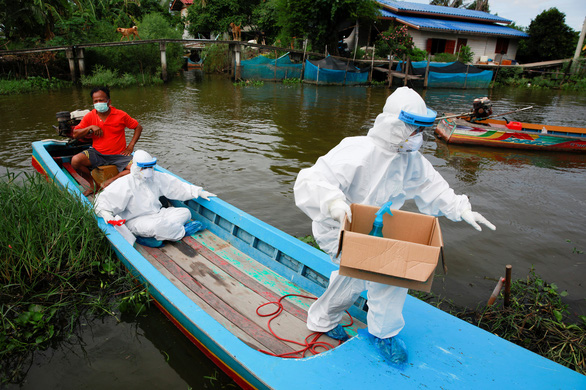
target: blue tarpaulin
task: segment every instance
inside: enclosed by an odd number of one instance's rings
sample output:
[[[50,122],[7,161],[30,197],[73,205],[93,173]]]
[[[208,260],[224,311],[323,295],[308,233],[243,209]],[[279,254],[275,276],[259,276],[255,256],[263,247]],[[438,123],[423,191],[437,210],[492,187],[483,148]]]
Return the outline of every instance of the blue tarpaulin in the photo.
[[[321,60],[317,61],[306,60],[304,75],[304,81],[319,84],[345,85],[360,84],[365,84],[368,80],[368,68],[362,69],[356,67],[352,61],[343,61],[329,56]]]
[[[433,88],[486,88],[490,85],[493,75],[493,71],[489,70],[482,70],[471,65],[467,65],[457,61],[445,63],[431,62],[429,68],[428,83],[428,87]],[[427,61],[411,62],[413,74],[424,75],[427,65]],[[402,63],[399,63],[397,67],[398,72],[402,70]]]
[[[288,53],[276,59],[271,59],[261,55],[258,56],[249,60],[241,61],[241,77],[246,80],[278,80],[296,78],[301,78],[302,64],[297,64],[292,62]]]

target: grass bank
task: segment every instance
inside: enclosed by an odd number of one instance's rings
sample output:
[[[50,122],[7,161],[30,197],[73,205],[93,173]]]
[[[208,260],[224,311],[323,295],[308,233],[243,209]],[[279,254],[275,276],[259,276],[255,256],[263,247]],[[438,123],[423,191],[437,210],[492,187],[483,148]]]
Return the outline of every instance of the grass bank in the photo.
[[[103,232],[98,228],[90,205],[38,175],[16,176],[9,173],[0,178],[0,365],[1,383],[16,383],[23,379],[25,368],[30,362],[34,351],[47,348],[72,334],[80,320],[85,316],[115,315],[116,310],[134,310],[138,312],[148,301],[148,296],[141,287],[137,287],[115,256]]]
[[[55,90],[65,88],[69,88],[73,86],[73,82],[53,78],[49,79],[37,76],[35,77],[29,77],[25,79],[0,79],[0,95],[6,95],[26,93],[37,91]]]
[[[558,89],[572,91],[586,91],[586,71],[582,71],[574,74],[572,74],[565,68],[558,71],[537,72],[525,71],[520,68],[500,68],[496,75],[495,86],[509,86],[519,88],[546,89]]]

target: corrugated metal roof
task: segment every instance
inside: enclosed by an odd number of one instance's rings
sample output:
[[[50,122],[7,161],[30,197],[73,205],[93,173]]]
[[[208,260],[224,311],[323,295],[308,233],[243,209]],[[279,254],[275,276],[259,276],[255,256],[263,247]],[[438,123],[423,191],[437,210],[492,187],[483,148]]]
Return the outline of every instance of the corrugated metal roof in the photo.
[[[452,18],[456,18],[473,19],[481,21],[485,21],[510,24],[511,20],[506,19],[496,15],[481,11],[472,10],[450,7],[416,3],[402,1],[384,0],[376,0],[380,5],[398,13],[424,13],[432,15],[441,15]]]
[[[450,32],[464,32],[485,35],[513,37],[522,38],[529,37],[529,35],[521,31],[505,26],[493,24],[480,23],[437,19],[420,17],[404,16],[385,10],[381,10],[382,17],[389,18],[393,18],[402,23],[412,26],[417,29],[424,30],[430,30]]]

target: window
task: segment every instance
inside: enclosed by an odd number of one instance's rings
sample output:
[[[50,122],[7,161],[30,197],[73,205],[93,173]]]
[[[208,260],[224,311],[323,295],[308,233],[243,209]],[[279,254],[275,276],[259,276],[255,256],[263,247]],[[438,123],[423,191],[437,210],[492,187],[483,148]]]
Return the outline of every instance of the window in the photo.
[[[509,38],[498,38],[497,41],[495,51],[495,53],[502,54],[507,54],[509,43]]]
[[[456,53],[461,51],[461,47],[467,45],[467,39],[463,38],[458,38],[456,48]]]
[[[428,38],[427,43],[426,50],[429,54],[446,53],[454,54],[454,50],[456,45],[456,41],[454,40],[437,39],[433,38]]]

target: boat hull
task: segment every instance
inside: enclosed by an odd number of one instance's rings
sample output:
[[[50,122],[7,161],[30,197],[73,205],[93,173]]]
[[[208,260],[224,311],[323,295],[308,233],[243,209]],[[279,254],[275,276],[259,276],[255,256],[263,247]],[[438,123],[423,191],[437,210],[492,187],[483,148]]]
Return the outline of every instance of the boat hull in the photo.
[[[569,369],[495,336],[410,296],[406,300],[403,313],[407,325],[400,335],[409,348],[409,364],[403,371],[392,367],[378,355],[368,336],[360,333],[339,347],[315,356],[299,359],[285,359],[264,354],[246,344],[218,322],[180,290],[112,227],[96,216],[97,224],[106,234],[118,257],[137,280],[148,286],[149,292],[162,312],[204,353],[244,389],[296,389],[306,387],[314,389],[344,389],[357,388],[378,389],[399,388],[406,389],[429,388],[554,388],[577,389],[586,387],[586,377]],[[182,205],[191,208],[193,217],[206,223],[210,232],[225,240],[233,243],[238,249],[268,265],[284,277],[318,296],[327,283],[318,276],[327,275],[337,268],[326,255],[290,236],[219,199],[209,201],[191,200]],[[50,153],[67,146],[51,141],[33,142],[33,166],[52,180],[86,201],[69,173],[53,159]],[[268,245],[276,250],[273,256],[266,256]],[[362,316],[354,306],[351,311],[357,318]],[[287,262],[275,261],[285,258]]]
[[[562,131],[555,131],[551,130],[545,133],[527,128],[527,130],[511,130],[500,124],[493,124],[471,123],[461,119],[442,119],[435,128],[436,135],[443,140],[451,144],[473,145],[502,148],[579,153],[586,153],[586,136],[580,133],[574,133],[564,132],[568,135],[557,135]],[[524,129],[526,124],[522,124]]]

